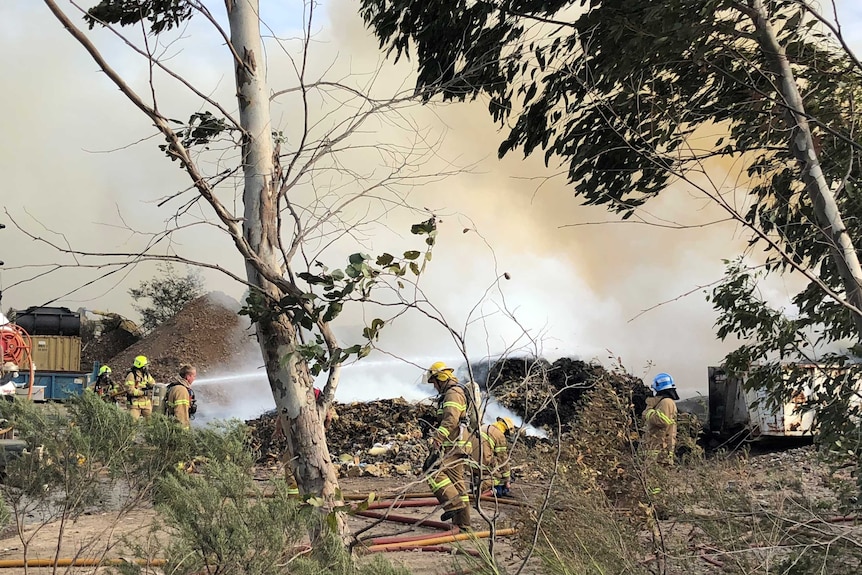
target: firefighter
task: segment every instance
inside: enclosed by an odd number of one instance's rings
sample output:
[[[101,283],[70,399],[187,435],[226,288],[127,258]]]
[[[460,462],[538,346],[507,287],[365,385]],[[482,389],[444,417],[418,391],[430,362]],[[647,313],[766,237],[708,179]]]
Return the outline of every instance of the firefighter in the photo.
[[[435,362],[426,373],[427,382],[433,384],[438,394],[437,427],[431,432],[432,454],[424,469],[429,486],[444,509],[441,519],[445,521],[452,519],[453,524],[463,530],[471,529],[469,497],[465,474],[468,460],[472,453],[472,445],[466,424],[468,407],[466,393],[455,376],[453,368],[449,368],[442,362]]]
[[[644,441],[646,452],[648,456],[665,465],[672,465],[674,461],[677,427],[677,407],[675,403],[679,398],[673,379],[668,373],[660,373],[654,378],[652,386],[654,397],[647,399],[647,405],[644,415],[645,430]]]
[[[113,400],[112,395],[115,391],[115,386],[111,375],[112,371],[110,367],[106,365],[102,365],[99,370],[97,378],[94,384],[93,391],[106,402]]]
[[[184,364],[180,366],[178,376],[175,381],[168,386],[165,402],[166,414],[170,417],[174,418],[184,429],[190,429],[190,420],[197,410],[195,395],[191,387],[196,378],[196,368],[188,364]]]
[[[148,360],[146,356],[140,355],[134,358],[133,365],[127,373],[124,383],[126,395],[129,406],[129,411],[134,419],[138,419],[142,416],[147,419],[152,415],[152,406],[151,393],[156,381],[149,373],[148,366]]]
[[[508,450],[508,437],[515,429],[512,419],[508,417],[498,417],[495,423],[486,425],[478,430],[479,437],[473,436],[473,461],[478,468],[481,479],[480,491],[484,492],[493,487],[497,496],[505,496],[509,495],[511,484],[511,475]]]

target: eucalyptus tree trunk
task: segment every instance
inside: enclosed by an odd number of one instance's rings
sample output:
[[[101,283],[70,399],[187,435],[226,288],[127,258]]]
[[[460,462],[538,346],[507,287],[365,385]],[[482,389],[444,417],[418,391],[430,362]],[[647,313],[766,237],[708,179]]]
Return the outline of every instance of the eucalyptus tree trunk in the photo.
[[[278,223],[278,167],[273,148],[269,98],[260,31],[258,0],[225,0],[229,21],[232,48],[235,54],[236,83],[241,125],[244,131],[243,143],[244,207],[243,236],[258,258],[254,264],[247,259],[246,267],[247,279],[272,301],[277,302],[286,294],[283,288],[267,280],[257,267],[263,265],[281,275]],[[323,424],[313,393],[313,381],[306,362],[296,352],[299,334],[285,313],[268,315],[256,323],[256,330],[273,396],[283,424],[293,471],[302,493],[322,497],[330,503],[337,502],[338,484],[325,439]]]
[[[753,22],[757,35],[757,40],[774,74],[785,105],[785,118],[791,133],[789,144],[792,152],[802,166],[802,176],[806,191],[813,204],[818,227],[829,238],[832,256],[841,275],[848,302],[856,308],[851,312],[858,336],[862,335],[862,269],[856,249],[844,223],[833,193],[828,184],[821,167],[797,82],[784,50],[778,39],[762,0],[749,0],[746,12]]]

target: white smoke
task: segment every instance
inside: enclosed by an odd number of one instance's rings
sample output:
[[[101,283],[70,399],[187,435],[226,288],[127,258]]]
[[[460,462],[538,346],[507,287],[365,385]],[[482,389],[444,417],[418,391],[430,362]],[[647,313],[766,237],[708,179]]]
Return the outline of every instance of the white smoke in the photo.
[[[488,118],[483,102],[412,109],[403,113],[431,139],[442,141],[440,166],[476,166],[472,171],[412,190],[411,201],[444,215],[430,273],[423,281],[424,292],[458,332],[465,332],[468,357],[491,357],[514,348],[537,352],[552,360],[563,355],[611,362],[619,358],[632,373],[648,377],[662,370],[673,374],[684,396],[705,388],[707,366],[719,362],[730,346],[714,341],[714,315],[698,286],[707,286],[723,274],[722,258],[733,258],[744,239],[732,225],[673,230],[631,224],[585,225],[613,219],[600,208],[581,208],[565,183],[553,178],[539,158],[495,160],[495,149],[503,136]],[[6,137],[0,139],[0,167],[4,175],[3,207],[33,232],[57,244],[100,252],[135,252],[150,238],[140,231],[157,232],[169,224],[170,210],[159,209],[156,201],[189,186],[186,176],[158,150],[150,123],[131,106],[41,4],[25,0],[0,1],[0,60],[7,80],[0,94]],[[152,276],[155,268],[145,264],[113,275],[66,298],[66,289],[93,279],[93,271],[75,269],[17,284],[41,272],[23,265],[72,260],[8,227],[0,233],[6,304],[18,309],[53,301],[74,308],[85,305],[132,315],[127,289]],[[379,344],[393,356],[414,359],[388,362],[383,355],[345,368],[338,401],[400,396],[418,399],[426,394],[419,383],[422,369],[440,357],[454,361],[463,354],[446,328],[418,314],[409,314],[383,330]],[[374,73],[382,59],[376,41],[365,31],[352,2],[337,0],[324,3],[310,64],[312,75],[330,67],[339,79],[354,73]],[[171,50],[171,60],[210,93],[228,103],[233,99],[231,63],[222,44],[200,42],[202,22],[187,30],[190,40]],[[189,258],[210,261],[243,276],[243,262],[224,235],[196,225],[176,236],[171,247]],[[647,207],[665,220],[695,225],[714,218],[706,204],[683,189],[672,189]],[[149,69],[106,32],[95,32],[117,69],[141,92],[148,95]],[[384,220],[390,229],[365,240],[360,251],[395,251],[416,246],[405,230],[413,220],[403,215]],[[182,120],[201,105],[157,74],[160,106]],[[412,73],[405,61],[394,67],[388,60],[373,87],[381,93],[411,85]],[[254,374],[235,414],[250,413],[271,405],[267,387]],[[263,16],[278,37],[297,37],[297,14],[276,4],[274,12]],[[346,309],[339,332],[347,346],[357,342],[369,310]],[[270,39],[268,49],[271,88],[277,89],[291,63]],[[224,291],[239,299],[244,287],[209,269],[203,273],[208,289]],[[285,103],[276,118],[291,142],[298,123],[296,109]],[[859,31],[862,17],[855,2],[843,1],[846,31]],[[397,131],[383,123],[365,136],[367,142],[397,139]],[[343,245],[325,262],[332,267],[357,247]],[[487,290],[502,272],[511,274],[502,291]],[[186,221],[204,222],[208,212],[195,205]],[[777,285],[777,300],[793,292]],[[355,162],[368,163],[369,155],[358,155]]]

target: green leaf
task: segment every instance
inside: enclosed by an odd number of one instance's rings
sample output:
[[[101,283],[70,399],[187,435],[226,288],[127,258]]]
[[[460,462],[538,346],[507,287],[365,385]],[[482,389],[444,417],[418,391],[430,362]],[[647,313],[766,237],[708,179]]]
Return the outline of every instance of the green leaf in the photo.
[[[409,250],[411,251],[405,251],[404,254],[404,259],[410,260],[414,260],[416,259],[421,255],[419,251],[413,250]]]
[[[419,267],[416,262],[410,262],[409,266],[412,272],[417,276],[421,273]]]
[[[323,317],[323,322],[329,322],[339,315],[343,308],[343,303],[335,301],[331,303],[328,308]]]
[[[394,260],[394,256],[388,253],[384,253],[377,257],[376,263],[377,265],[382,267],[389,266]]]
[[[338,528],[338,520],[334,512],[326,514],[326,522],[331,532],[336,533]]]
[[[411,231],[414,235],[418,235],[429,234],[436,230],[436,219],[433,217],[421,223],[412,225],[411,227]]]

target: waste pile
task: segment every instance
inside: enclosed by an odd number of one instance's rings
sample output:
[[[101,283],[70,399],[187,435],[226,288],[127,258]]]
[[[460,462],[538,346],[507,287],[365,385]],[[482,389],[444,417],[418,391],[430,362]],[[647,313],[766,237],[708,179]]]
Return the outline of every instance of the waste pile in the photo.
[[[646,398],[652,395],[641,379],[629,374],[607,370],[599,364],[568,358],[560,358],[552,363],[542,358],[503,358],[490,365],[486,371],[485,381],[480,382],[499,403],[517,414],[534,426],[556,435],[559,424],[563,433],[572,429],[575,424],[581,398],[600,381],[608,381],[619,396],[630,398],[633,412],[638,417],[646,407]]]
[[[107,364],[118,373],[124,373],[131,365],[137,355],[148,356],[150,372],[157,381],[163,382],[172,381],[176,375],[181,364],[190,363],[197,367],[199,378],[215,368],[226,371],[230,369],[232,360],[248,357],[248,350],[256,348],[247,317],[238,315],[239,303],[223,293],[213,292],[190,301],[177,315],[157,327],[141,339],[106,361],[104,357],[96,358]]]
[[[418,474],[428,453],[428,448],[419,424],[420,418],[433,423],[436,419],[436,408],[428,404],[407,402],[402,397],[361,403],[334,404],[339,417],[333,421],[327,431],[327,441],[330,453],[341,477],[372,476],[379,477]],[[275,468],[279,465],[279,457],[285,447],[285,441],[273,439],[276,418],[273,410],[245,423],[252,428],[252,446],[259,454],[258,465]]]
[[[474,375],[499,404],[516,413],[534,426],[544,428],[551,437],[557,436],[557,412],[562,423],[562,434],[573,431],[582,396],[600,381],[607,381],[620,396],[631,398],[633,417],[638,421],[651,392],[638,377],[605,370],[602,366],[564,357],[552,363],[540,358],[507,358],[485,366],[475,366]],[[327,432],[328,448],[341,477],[414,475],[419,473],[429,449],[422,434],[420,420],[436,423],[435,406],[425,403],[411,403],[400,398],[361,403],[335,404],[340,418],[333,421]],[[260,453],[258,464],[264,467],[278,468],[280,455],[285,447],[284,440],[274,440],[275,415],[274,410],[246,423],[252,428],[252,447]],[[521,450],[531,451],[552,445],[554,441],[520,435],[517,441]]]

